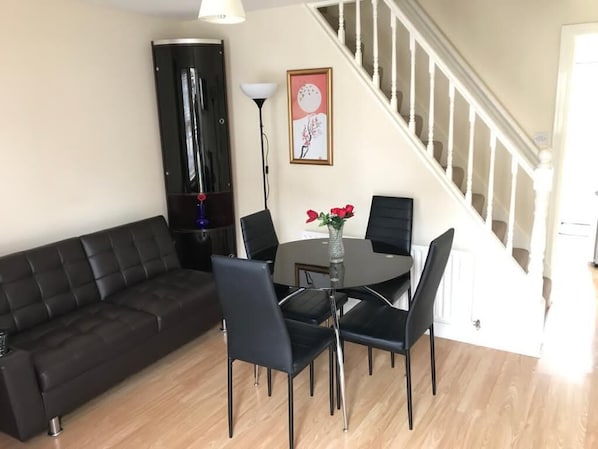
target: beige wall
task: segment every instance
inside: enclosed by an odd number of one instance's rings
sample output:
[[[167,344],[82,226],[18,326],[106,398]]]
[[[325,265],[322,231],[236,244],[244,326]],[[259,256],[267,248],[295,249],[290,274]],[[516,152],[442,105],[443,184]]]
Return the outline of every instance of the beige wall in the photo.
[[[239,84],[245,82],[275,82],[279,84],[276,94],[265,102],[263,109],[264,124],[270,145],[270,181],[272,192],[269,202],[281,241],[299,239],[303,230],[322,231],[315,223],[305,225],[306,209],[324,210],[350,203],[356,205],[356,216],[347,222],[345,234],[362,236],[365,231],[372,194],[417,196],[415,218],[418,225],[413,239],[417,243],[426,243],[454,222],[454,203],[438,200],[448,195],[426,170],[420,157],[409,148],[402,134],[364,84],[304,5],[253,12],[245,23],[227,28],[227,56],[230,111],[231,111],[236,206],[238,217],[262,209],[262,189],[258,113],[257,106],[240,91]],[[288,119],[286,81],[287,69],[333,67],[333,138],[334,166],[289,164]],[[191,37],[207,37],[205,24],[187,23],[183,35]],[[457,236],[457,244],[465,244],[465,233]]]
[[[353,202],[357,215],[347,223],[346,235],[363,236],[372,194],[406,195],[415,197],[415,244],[427,245],[430,240],[450,226],[456,226],[455,248],[471,252],[476,261],[475,310],[462,318],[466,324],[473,318],[483,320],[483,330],[475,334],[477,341],[499,336],[500,347],[510,346],[503,335],[504,315],[517,305],[521,324],[511,319],[513,345],[528,332],[529,320],[523,309],[528,306],[512,278],[512,263],[496,241],[480,238],[486,231],[436,179],[419,154],[411,150],[404,133],[366,89],[363,81],[303,5],[249,13],[246,23],[229,27],[210,26],[197,22],[171,22],[80,4],[74,0],[5,0],[0,18],[0,101],[0,255],[165,211],[161,161],[150,47],[150,40],[169,37],[210,37],[225,38],[236,210],[238,217],[262,208],[262,196],[257,107],[238,89],[241,82],[273,81],[279,83],[278,93],[264,105],[264,125],[269,138],[272,194],[270,202],[281,242],[298,238],[303,230],[319,230],[315,224],[304,224],[306,209],[323,210]],[[286,70],[330,66],[333,70],[334,167],[289,164],[287,123]]]
[[[262,207],[257,107],[238,90],[239,82],[278,81],[278,93],[264,105],[265,128],[270,140],[271,208],[280,210],[280,231],[285,239],[295,238],[302,228],[304,208],[323,209],[349,201],[366,211],[372,193],[411,193],[415,176],[406,162],[414,157],[402,152],[392,135],[397,130],[374,131],[367,125],[382,120],[375,112],[376,105],[362,93],[358,78],[346,71],[339,53],[321,40],[324,34],[301,5],[250,13],[246,23],[225,28],[196,22],[173,22],[87,5],[75,1],[7,0],[0,18],[0,48],[3,59],[0,75],[0,206],[4,233],[0,237],[0,254],[89,230],[165,211],[149,41],[166,37],[213,37],[226,39],[233,162],[239,216]],[[486,0],[474,2],[419,1],[530,135],[537,130],[551,130],[556,86],[556,72],[561,23],[598,20],[598,4],[589,1],[511,2],[500,4]],[[335,165],[331,167],[289,165],[286,96],[286,69],[333,65],[334,91],[334,139]],[[365,228],[365,214],[358,214],[348,225],[347,232],[359,235]],[[415,240],[426,241],[431,233],[422,231]],[[379,174],[379,157],[387,162]]]
[[[166,36],[177,23],[86,5],[74,0],[3,0],[0,18],[0,202],[0,254],[6,253],[150,215],[164,213],[165,209],[159,140],[153,81],[150,40]]]
[[[492,0],[417,0],[518,122],[530,137],[537,131],[552,132],[555,102],[561,27],[565,24],[598,22],[598,2],[591,0],[510,0],[499,2]]]
[[[307,209],[324,210],[349,203],[354,204],[356,216],[347,222],[345,235],[364,236],[372,194],[406,195],[414,197],[414,244],[424,245],[449,227],[456,227],[454,248],[468,252],[475,260],[474,304],[469,312],[466,299],[460,298],[462,327],[471,331],[470,340],[512,350],[519,344],[537,344],[539,326],[529,324],[543,318],[543,305],[520,288],[525,276],[513,269],[515,264],[498,241],[486,238],[487,232],[481,220],[462,205],[462,197],[447,191],[424,161],[425,154],[413,151],[403,129],[396,124],[350,63],[304,6],[299,5],[250,13],[245,23],[226,28],[226,44],[236,207],[237,217],[260,210],[262,206],[260,151],[257,106],[238,89],[241,82],[275,82],[279,84],[276,94],[263,105],[264,125],[270,144],[270,163],[272,194],[269,202],[279,237],[282,242],[299,239],[303,231],[322,231],[315,223],[305,224]],[[313,67],[333,67],[333,132],[334,166],[323,166],[290,164],[287,123],[286,70]],[[224,27],[208,29],[199,22],[187,23],[181,34],[187,37],[209,37]],[[521,312],[516,319],[504,315],[515,306]],[[471,325],[472,319],[480,319],[483,324],[479,333]],[[510,336],[504,336],[504,322],[508,319],[511,325]]]

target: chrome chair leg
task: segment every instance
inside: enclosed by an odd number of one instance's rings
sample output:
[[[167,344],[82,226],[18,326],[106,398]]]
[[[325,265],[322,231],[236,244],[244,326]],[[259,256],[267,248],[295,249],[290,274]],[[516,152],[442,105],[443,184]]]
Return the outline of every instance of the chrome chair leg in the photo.
[[[61,420],[60,416],[57,416],[52,418],[49,422],[49,426],[48,433],[49,436],[58,436],[62,431]]]
[[[410,360],[410,352],[408,349],[405,354],[406,383],[407,395],[408,418],[409,424],[409,429],[412,430],[413,428],[412,405],[411,377]]]
[[[309,366],[309,378],[310,384],[310,396],[313,397],[314,393],[314,362],[312,361]]]
[[[233,405],[233,379],[232,366],[233,360],[230,358],[228,358],[228,365],[227,374],[228,380],[227,384],[228,388],[227,387],[228,401],[228,420],[229,434],[229,438],[232,438],[233,434],[233,413],[232,409]]]
[[[293,421],[294,423],[293,414],[293,378],[289,373],[288,378],[288,415],[289,423],[289,449],[294,449],[294,426]]]

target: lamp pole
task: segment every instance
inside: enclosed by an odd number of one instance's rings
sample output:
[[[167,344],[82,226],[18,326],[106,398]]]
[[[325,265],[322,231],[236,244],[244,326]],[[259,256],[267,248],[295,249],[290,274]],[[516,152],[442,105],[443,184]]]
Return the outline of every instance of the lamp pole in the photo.
[[[264,98],[253,98],[254,102],[257,104],[259,112],[260,139],[261,147],[262,166],[263,184],[264,209],[268,210],[267,199],[267,185],[266,178],[268,170],[265,159],[264,137],[263,128],[262,111],[262,107],[266,99]]]
[[[258,107],[259,113],[260,140],[261,146],[262,168],[263,185],[264,209],[268,209],[267,201],[269,192],[269,185],[267,181],[268,171],[265,146],[265,135],[263,130],[262,107],[266,99],[273,95],[277,86],[275,83],[244,83],[240,85],[241,89],[247,96],[253,100]]]

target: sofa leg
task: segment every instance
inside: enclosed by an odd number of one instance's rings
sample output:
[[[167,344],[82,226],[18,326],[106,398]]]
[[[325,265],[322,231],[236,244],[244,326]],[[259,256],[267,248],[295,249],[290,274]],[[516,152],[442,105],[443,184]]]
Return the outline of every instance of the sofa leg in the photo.
[[[48,435],[53,436],[57,436],[61,433],[63,429],[62,429],[60,416],[56,416],[49,421],[49,424]]]
[[[221,321],[221,326],[220,328],[221,332],[226,333],[226,322],[223,318]]]

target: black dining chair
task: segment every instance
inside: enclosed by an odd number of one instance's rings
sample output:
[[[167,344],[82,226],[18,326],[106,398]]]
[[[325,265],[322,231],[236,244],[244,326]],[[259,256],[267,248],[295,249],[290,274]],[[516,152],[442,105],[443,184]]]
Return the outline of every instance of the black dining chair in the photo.
[[[423,271],[408,311],[396,308],[382,302],[362,301],[348,312],[340,321],[340,333],[342,342],[351,342],[395,353],[399,353],[405,356],[407,399],[409,428],[413,429],[410,355],[410,350],[424,333],[429,329],[432,387],[433,396],[436,393],[435,351],[434,346],[434,303],[438,288],[446,267],[451,249],[455,230],[451,228],[431,242]]]
[[[331,311],[330,302],[327,291],[314,289],[298,291],[287,286],[275,284],[275,289],[285,318],[316,324],[320,324],[331,317]],[[276,255],[276,250],[279,243],[269,209],[261,211],[245,216],[240,219],[242,233],[247,257],[251,259],[266,261],[273,263]],[[338,292],[335,296],[336,305],[342,316],[345,305],[348,299],[347,294]]]
[[[374,248],[379,247],[381,252],[392,253],[402,255],[410,255],[412,243],[413,215],[413,198],[374,195],[372,199],[368,222],[366,230],[365,238],[371,240]],[[349,296],[356,299],[374,301],[382,301],[390,305],[395,304],[403,294],[407,291],[408,303],[411,303],[411,273],[408,272],[397,277],[381,283],[360,287],[341,290]],[[368,350],[368,362],[369,374],[372,374],[372,350],[371,346]],[[394,366],[394,354],[391,352],[391,366]]]
[[[285,320],[280,309],[267,263],[260,261],[234,258],[212,255],[213,272],[218,296],[227,325],[228,379],[228,415],[229,437],[233,437],[233,361],[238,360],[285,372],[288,376],[288,398],[289,448],[294,448],[293,405],[293,378],[308,365],[312,366],[315,359],[327,348],[329,353],[329,396],[330,414],[334,414],[333,397],[333,346],[335,342],[334,331],[329,328],[291,320]],[[268,376],[268,394],[271,395],[271,377]]]
[[[378,246],[381,252],[402,255],[410,255],[412,243],[413,215],[413,198],[384,196],[373,195],[365,236],[365,238],[372,241],[374,251]],[[411,276],[409,272],[390,280],[376,284],[344,290],[351,297],[363,300],[380,300],[389,304],[393,304],[406,292],[411,303]]]

